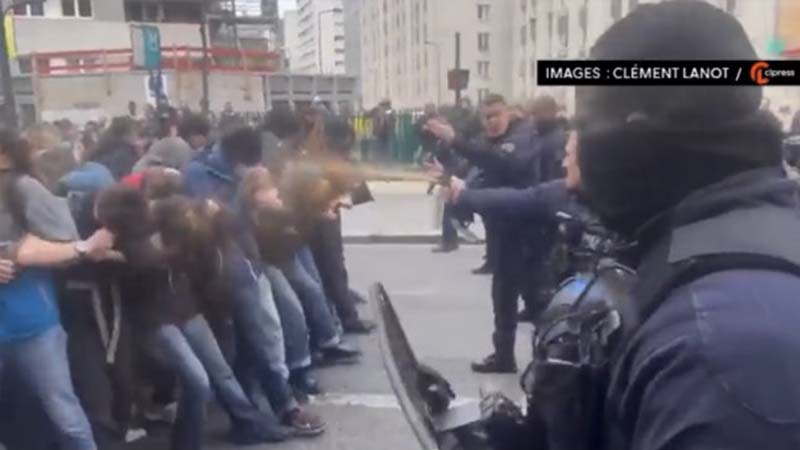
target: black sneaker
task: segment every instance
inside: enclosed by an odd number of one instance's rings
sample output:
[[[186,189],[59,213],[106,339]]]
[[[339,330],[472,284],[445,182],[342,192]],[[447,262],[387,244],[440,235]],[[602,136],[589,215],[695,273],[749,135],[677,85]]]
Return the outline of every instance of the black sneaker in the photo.
[[[475,275],[490,275],[494,272],[493,271],[491,267],[488,263],[484,263],[482,266],[472,270],[471,273]]]
[[[507,359],[501,360],[497,358],[495,354],[493,354],[488,356],[481,361],[473,362],[471,366],[473,372],[485,374],[495,373],[500,374],[512,374],[517,373],[518,369],[516,363],[513,359]]]
[[[312,358],[315,364],[320,367],[338,365],[350,365],[358,362],[362,353],[361,351],[345,343],[341,343],[336,346],[322,349]]]
[[[347,334],[351,334],[366,335],[370,334],[378,327],[375,323],[371,321],[363,319],[357,319],[345,322],[342,324],[344,332]]]
[[[459,247],[458,243],[449,243],[445,244],[442,244],[432,249],[432,253],[448,253],[456,251]]]
[[[289,383],[295,390],[307,395],[320,395],[322,391],[319,386],[318,382],[313,376],[310,369],[306,368],[300,369],[292,370],[289,379]]]

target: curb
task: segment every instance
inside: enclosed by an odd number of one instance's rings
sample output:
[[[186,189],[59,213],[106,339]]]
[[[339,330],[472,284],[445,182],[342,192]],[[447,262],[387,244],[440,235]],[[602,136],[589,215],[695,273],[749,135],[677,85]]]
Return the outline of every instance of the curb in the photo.
[[[435,245],[441,243],[441,236],[438,232],[437,234],[416,234],[394,235],[355,235],[343,236],[343,244],[401,244],[418,245],[422,244],[431,245]],[[460,245],[484,245],[483,241],[476,243],[466,241],[460,238]]]

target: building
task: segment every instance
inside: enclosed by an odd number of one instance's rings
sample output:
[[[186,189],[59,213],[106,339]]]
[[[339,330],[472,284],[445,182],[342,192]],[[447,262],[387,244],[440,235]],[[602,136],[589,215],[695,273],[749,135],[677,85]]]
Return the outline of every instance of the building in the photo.
[[[343,6],[342,0],[297,0],[298,30],[297,51],[293,53],[292,60],[293,71],[308,74],[345,74],[345,40]]]
[[[366,108],[376,105],[381,99],[391,99],[395,108],[420,108],[428,102],[453,103],[455,94],[447,89],[447,71],[456,67],[456,34],[460,33],[460,67],[470,71],[469,87],[463,94],[475,103],[491,92],[511,95],[511,29],[513,5],[519,4],[516,0],[460,0],[455,10],[453,0],[416,0],[384,2],[371,0],[360,0],[361,33],[361,63],[363,102]]]
[[[360,0],[343,0],[344,14],[344,29],[345,37],[344,41],[345,47],[345,73],[350,76],[356,77],[358,81],[357,89],[358,93],[358,97],[361,97],[360,79],[361,75],[361,35]]]
[[[361,29],[360,6],[361,0],[343,0],[345,57],[345,71],[348,75],[357,76],[361,76]]]
[[[289,70],[296,71],[300,63],[299,28],[299,16],[297,10],[285,11],[283,18],[283,31],[284,53],[287,60]]]
[[[514,0],[512,28],[513,32],[512,96],[522,102],[540,94],[551,94],[571,114],[574,109],[574,87],[538,87],[536,76],[537,59],[580,59],[586,57],[593,43],[607,28],[641,4],[656,3],[661,0]],[[747,32],[761,57],[779,57],[769,54],[768,47],[778,31],[781,7],[796,4],[796,0],[706,0],[710,3],[735,15]],[[783,103],[788,98],[795,102],[799,101],[800,89],[770,87],[765,90],[767,98]]]

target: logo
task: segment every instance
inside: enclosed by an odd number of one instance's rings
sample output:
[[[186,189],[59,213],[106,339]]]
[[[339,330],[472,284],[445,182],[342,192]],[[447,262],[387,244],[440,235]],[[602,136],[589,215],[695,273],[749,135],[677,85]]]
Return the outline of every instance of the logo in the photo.
[[[758,85],[764,85],[768,83],[769,79],[764,76],[764,70],[769,68],[769,64],[764,61],[760,61],[753,64],[750,70],[750,77],[752,81]]]

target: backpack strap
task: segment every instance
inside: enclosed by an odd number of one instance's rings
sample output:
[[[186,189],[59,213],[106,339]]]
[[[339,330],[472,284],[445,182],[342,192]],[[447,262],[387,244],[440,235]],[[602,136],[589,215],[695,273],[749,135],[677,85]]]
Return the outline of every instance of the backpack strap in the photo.
[[[640,263],[637,273],[639,278],[631,296],[634,305],[626,310],[634,312],[623,318],[627,323],[625,332],[628,336],[653,314],[673,290],[713,273],[731,270],[766,270],[789,273],[800,277],[800,216],[796,209],[771,205],[761,205],[754,207],[734,210],[710,219],[679,227],[651,248]]]

